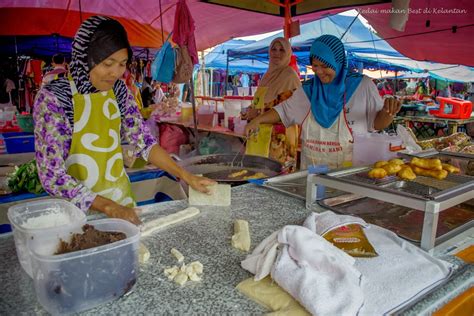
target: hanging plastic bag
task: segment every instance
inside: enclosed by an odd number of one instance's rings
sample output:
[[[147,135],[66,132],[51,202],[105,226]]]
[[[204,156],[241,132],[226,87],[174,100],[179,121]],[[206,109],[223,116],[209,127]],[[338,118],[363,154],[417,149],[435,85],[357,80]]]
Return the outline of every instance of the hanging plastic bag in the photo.
[[[175,68],[175,52],[171,44],[168,40],[171,35],[171,32],[170,34],[159,51],[157,53],[151,67],[151,71],[153,79],[162,83],[170,83],[173,79]]]
[[[173,81],[175,83],[184,83],[188,82],[191,78],[193,72],[194,66],[188,50],[187,46],[183,45],[184,46],[179,46],[174,48],[175,54],[175,67]]]

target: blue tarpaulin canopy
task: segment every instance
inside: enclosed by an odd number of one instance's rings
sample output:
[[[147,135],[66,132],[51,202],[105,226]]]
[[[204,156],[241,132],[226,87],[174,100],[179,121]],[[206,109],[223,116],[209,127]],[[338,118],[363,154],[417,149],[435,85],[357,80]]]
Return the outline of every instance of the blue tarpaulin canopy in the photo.
[[[205,55],[205,60],[204,60],[206,68],[211,68],[226,69],[227,63],[227,57],[228,51],[232,49],[237,50],[241,47],[257,42],[253,40],[231,40],[217,46],[211,51]],[[248,56],[248,58],[242,59],[236,59],[232,58],[229,62],[228,66],[229,72],[239,71],[250,72],[257,72],[262,73],[266,71],[268,67],[268,58],[261,61],[257,58],[253,58],[252,56]]]
[[[360,21],[359,16],[351,16],[340,14],[323,18],[319,20],[302,25],[299,36],[291,38],[292,50],[297,57],[299,65],[309,65],[309,50],[314,39],[324,34],[332,34],[342,39],[348,55],[349,66],[353,68],[359,68],[361,62],[366,69],[376,69],[398,71],[411,71],[421,73],[425,72],[438,79],[465,82],[474,81],[474,68],[460,65],[449,65],[436,63],[415,61],[403,56]],[[245,59],[250,58],[262,60],[268,60],[268,47],[274,38],[283,36],[282,32],[258,41],[228,51],[229,58],[238,59]]]

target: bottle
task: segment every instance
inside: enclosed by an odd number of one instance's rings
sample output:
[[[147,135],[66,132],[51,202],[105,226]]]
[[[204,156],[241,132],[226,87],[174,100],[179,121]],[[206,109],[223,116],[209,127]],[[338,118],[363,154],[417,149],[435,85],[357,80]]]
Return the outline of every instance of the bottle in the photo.
[[[218,126],[218,113],[216,112],[213,113],[212,123],[212,127],[214,127]]]
[[[228,120],[228,129],[232,131],[234,131],[234,117],[229,117]]]

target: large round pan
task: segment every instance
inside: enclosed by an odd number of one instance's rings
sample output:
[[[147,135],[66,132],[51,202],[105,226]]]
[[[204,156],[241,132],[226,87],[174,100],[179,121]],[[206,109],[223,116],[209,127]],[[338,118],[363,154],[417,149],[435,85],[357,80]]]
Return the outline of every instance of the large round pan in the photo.
[[[217,181],[233,184],[243,183],[247,181],[244,177],[253,175],[257,173],[262,173],[266,176],[262,178],[267,178],[275,176],[283,172],[283,166],[280,162],[267,158],[257,156],[228,154],[216,154],[212,155],[196,156],[184,160],[178,161],[178,164],[193,174],[201,174],[204,176]],[[246,169],[246,173],[236,177],[229,177],[234,173],[238,172]]]

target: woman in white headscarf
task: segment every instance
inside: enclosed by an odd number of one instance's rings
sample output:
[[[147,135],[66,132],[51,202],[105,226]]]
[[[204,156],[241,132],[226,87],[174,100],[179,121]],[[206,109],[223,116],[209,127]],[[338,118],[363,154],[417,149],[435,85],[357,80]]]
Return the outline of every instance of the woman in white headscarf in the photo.
[[[72,57],[69,74],[42,87],[36,98],[34,108],[36,161],[40,180],[44,189],[51,195],[68,199],[85,212],[90,209],[105,213],[107,216],[121,218],[137,224],[140,222],[132,207],[136,205],[131,190],[130,181],[124,169],[121,144],[122,139],[134,146],[136,155],[177,177],[182,179],[195,189],[202,192],[208,192],[207,186],[215,181],[193,175],[178,166],[158,144],[141,117],[135,99],[121,79],[132,56],[126,32],[120,23],[107,17],[93,16],[83,22],[76,34],[72,46]]]
[[[249,120],[254,118],[258,115],[272,108],[290,97],[295,90],[302,86],[295,70],[289,65],[292,54],[291,44],[288,40],[282,37],[278,37],[273,40],[269,47],[269,67],[259,84],[258,88],[253,100],[251,108],[242,117]],[[289,157],[295,159],[298,140],[297,126],[288,127],[284,134],[278,133],[278,129],[282,130],[283,126],[275,129],[272,141],[271,148],[278,148],[281,143],[282,137],[275,137],[275,133],[281,135],[285,135],[285,141],[286,147],[281,150],[270,150],[270,157],[283,162]]]

